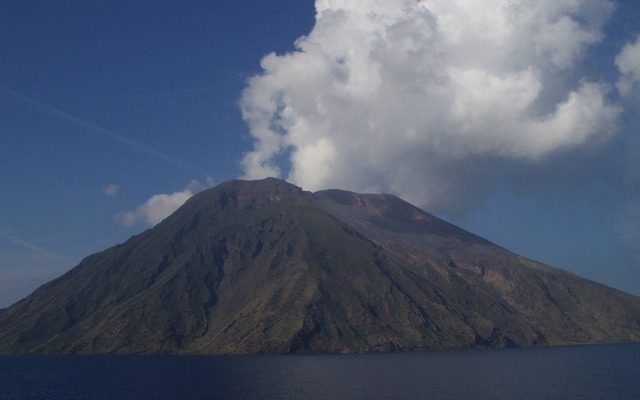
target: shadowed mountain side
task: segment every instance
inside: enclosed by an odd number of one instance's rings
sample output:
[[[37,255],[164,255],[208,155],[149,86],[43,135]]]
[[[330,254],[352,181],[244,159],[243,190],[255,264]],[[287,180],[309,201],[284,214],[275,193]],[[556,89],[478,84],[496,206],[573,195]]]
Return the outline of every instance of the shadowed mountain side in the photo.
[[[231,181],[200,193],[157,226],[117,246],[84,259],[75,269],[36,290],[31,296],[0,312],[0,353],[173,353],[188,354],[326,352],[349,352],[544,345],[632,341],[640,341],[640,299],[556,269],[523,258],[437,218],[391,195],[364,195],[335,190],[311,193],[274,178],[257,181]]]

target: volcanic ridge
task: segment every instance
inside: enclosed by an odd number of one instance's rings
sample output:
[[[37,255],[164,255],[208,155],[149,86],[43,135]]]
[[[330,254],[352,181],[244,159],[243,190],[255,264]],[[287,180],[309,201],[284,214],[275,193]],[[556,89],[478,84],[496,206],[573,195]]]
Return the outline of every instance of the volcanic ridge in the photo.
[[[0,310],[0,354],[249,354],[396,351],[577,344],[640,341],[640,299],[558,269],[519,256],[429,214],[390,194],[359,194],[335,189],[310,193],[281,180],[270,178],[258,181],[231,181],[197,194],[161,223],[117,246],[87,257],[76,267],[9,308]]]

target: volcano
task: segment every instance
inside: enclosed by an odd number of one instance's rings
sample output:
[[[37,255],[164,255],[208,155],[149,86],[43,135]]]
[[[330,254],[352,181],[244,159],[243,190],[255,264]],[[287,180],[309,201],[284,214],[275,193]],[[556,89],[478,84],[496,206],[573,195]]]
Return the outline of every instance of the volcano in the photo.
[[[640,341],[640,299],[597,283],[522,257],[446,222],[389,194],[360,194],[336,189],[310,193],[284,181],[271,178],[257,181],[231,181],[199,193],[161,223],[119,245],[90,256],[61,277],[42,286],[27,298],[0,312],[0,354],[221,354],[340,353],[557,345]]]

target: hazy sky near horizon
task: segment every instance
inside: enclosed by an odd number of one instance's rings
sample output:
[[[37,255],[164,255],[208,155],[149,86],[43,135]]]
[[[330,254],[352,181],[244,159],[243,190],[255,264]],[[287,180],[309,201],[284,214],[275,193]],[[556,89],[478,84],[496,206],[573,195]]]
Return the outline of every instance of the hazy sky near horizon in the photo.
[[[632,0],[499,0],[477,1],[413,0],[195,1],[9,1],[0,2],[0,182],[3,195],[0,204],[0,308],[13,303],[40,285],[72,268],[85,256],[116,244],[156,223],[197,191],[229,179],[280,176],[309,190],[339,188],[365,192],[391,192],[518,253],[638,295],[640,288],[640,3]]]

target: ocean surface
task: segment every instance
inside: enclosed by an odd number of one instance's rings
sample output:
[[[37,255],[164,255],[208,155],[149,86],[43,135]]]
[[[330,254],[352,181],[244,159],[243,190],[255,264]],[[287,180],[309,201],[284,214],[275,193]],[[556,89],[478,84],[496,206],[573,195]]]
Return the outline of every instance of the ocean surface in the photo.
[[[81,357],[0,356],[0,400],[47,399],[110,400],[149,399],[153,400],[172,399],[336,399],[419,399],[542,400],[546,399],[575,400],[640,400],[640,345],[632,344],[527,349],[481,350],[444,352],[348,355],[229,357],[171,357],[149,356]]]

